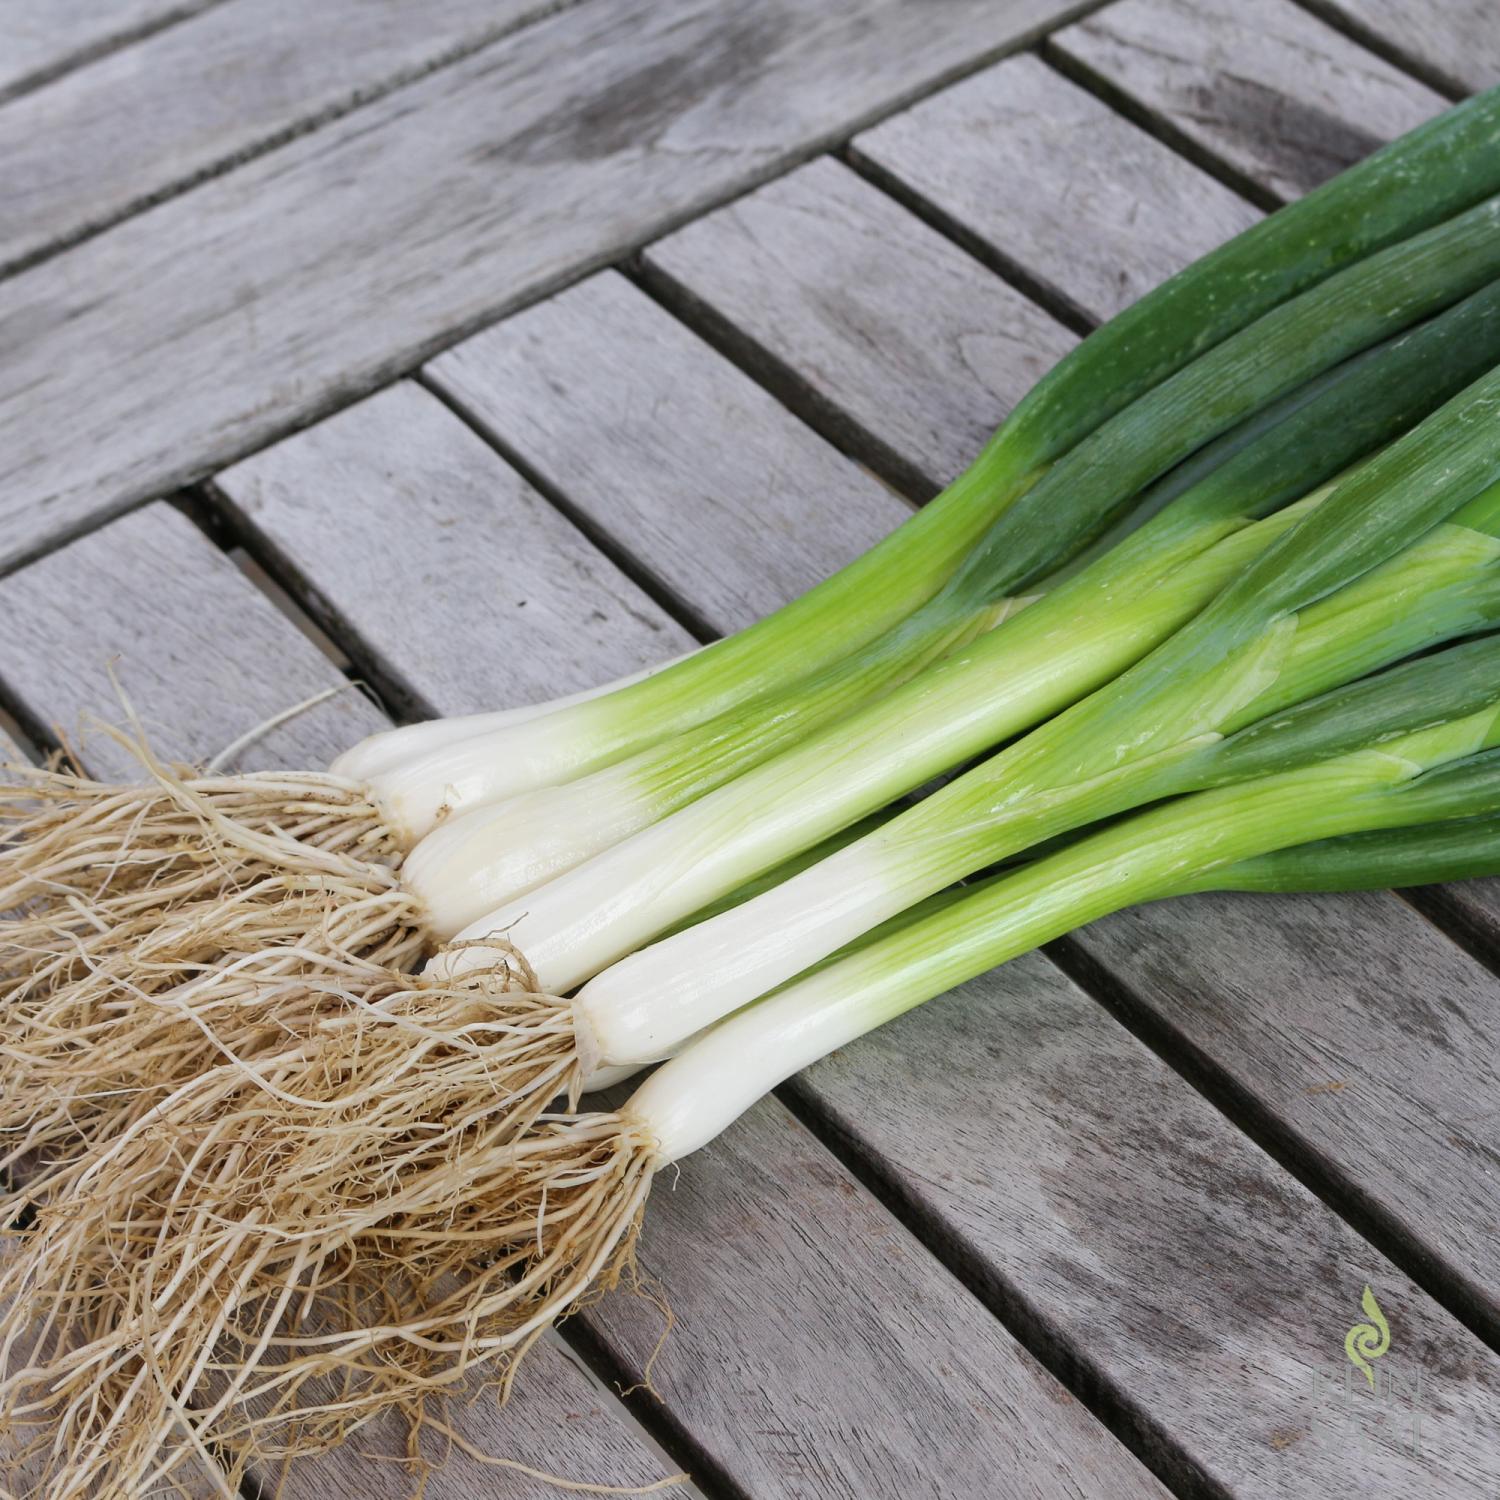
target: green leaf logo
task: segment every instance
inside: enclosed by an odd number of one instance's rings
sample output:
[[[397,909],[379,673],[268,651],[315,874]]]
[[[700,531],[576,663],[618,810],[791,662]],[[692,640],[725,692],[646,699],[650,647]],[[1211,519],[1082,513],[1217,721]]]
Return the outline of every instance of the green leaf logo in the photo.
[[[1376,1381],[1369,1361],[1381,1357],[1388,1351],[1391,1341],[1390,1328],[1370,1286],[1366,1283],[1361,1300],[1362,1309],[1369,1321],[1353,1325],[1346,1334],[1345,1349],[1349,1360],[1362,1371],[1371,1389],[1375,1389]]]

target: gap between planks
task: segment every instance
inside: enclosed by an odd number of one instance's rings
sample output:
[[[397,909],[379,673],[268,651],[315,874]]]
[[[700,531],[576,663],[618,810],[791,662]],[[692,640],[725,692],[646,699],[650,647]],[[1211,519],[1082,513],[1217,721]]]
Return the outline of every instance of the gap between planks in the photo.
[[[1180,131],[1161,113],[1077,57],[1063,51],[1049,35],[1038,51],[1044,62],[1069,81],[1086,90],[1110,108],[1267,214],[1279,209],[1286,201],[1207,147]]]
[[[859,175],[939,233],[1079,337],[1085,337],[1100,325],[1100,320],[1059,289],[1048,285],[1018,260],[947,211],[904,178],[863,153],[856,139],[846,144],[838,153],[840,159]],[[1034,55],[1045,61],[1040,50]]]
[[[1293,0],[1293,2],[1330,27],[1454,102],[1467,98],[1471,91],[1461,82],[1393,38],[1386,36],[1376,27],[1367,24],[1329,0]]]
[[[75,247],[140,214],[380,100],[521,31],[588,0],[535,0],[534,4],[477,30],[474,35],[457,37],[429,57],[394,69],[386,75],[361,82],[352,79],[348,93],[309,110],[306,114],[269,127],[263,135],[185,169],[181,175],[144,190],[113,207],[107,207],[0,263],[0,279],[19,274]],[[195,21],[202,12],[191,12],[178,19]],[[217,5],[233,4],[233,0],[217,0]]]
[[[112,33],[104,33],[14,78],[8,83],[0,85],[0,105],[34,92],[84,66],[134,45],[216,6],[224,4],[227,0],[183,0],[180,4]]]
[[[1458,1278],[1434,1266],[1428,1249],[1395,1221],[1386,1205],[1343,1173],[1334,1160],[1318,1155],[1312,1143],[1289,1127],[1219,1061],[1198,1046],[1163,1013],[1142,1002],[1130,982],[1110,970],[1069,935],[1048,944],[1043,951],[1059,969],[1271,1157],[1486,1345],[1500,1354],[1500,1321]],[[1468,947],[1438,922],[1431,924],[1466,952]]]
[[[629,548],[586,514],[559,486],[547,477],[493,426],[445,384],[432,380],[425,367],[412,372],[410,379],[429,393],[490,448],[656,604],[686,630],[701,645],[721,638],[721,634],[685,596],[651,575]]]

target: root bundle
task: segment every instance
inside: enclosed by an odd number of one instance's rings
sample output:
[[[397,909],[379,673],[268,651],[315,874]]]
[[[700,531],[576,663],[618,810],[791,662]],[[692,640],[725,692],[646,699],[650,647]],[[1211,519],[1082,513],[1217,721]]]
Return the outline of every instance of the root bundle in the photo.
[[[519,969],[510,966],[436,987],[392,978],[384,993],[344,990],[331,972],[303,979],[304,1009],[280,1018],[281,1042],[248,1059],[230,1055],[149,1107],[110,1140],[34,1184],[26,1196],[35,1220],[0,1277],[0,1337],[11,1373],[0,1386],[0,1422],[46,1422],[54,1433],[48,1494],[68,1499],[96,1493],[101,1482],[146,1486],[174,1474],[209,1436],[235,1467],[323,1449],[393,1406],[415,1414],[424,1394],[449,1390],[477,1369],[506,1384],[524,1351],[554,1319],[613,1284],[627,1267],[656,1162],[651,1136],[623,1115],[548,1116],[532,1071],[498,1055],[529,1012]],[[555,1015],[556,1003],[535,996],[537,1016]]]
[[[66,770],[23,772],[0,792],[0,911],[6,911],[0,967],[0,1166],[82,1150],[233,1051],[249,1056],[278,1032],[280,1006],[297,1007],[295,978],[307,965],[323,965],[351,984],[357,970],[406,969],[421,959],[425,945],[420,912],[393,872],[395,851],[375,809],[353,785],[320,775],[194,776],[159,762],[143,746],[130,742],[152,777],[142,785],[106,785]]]

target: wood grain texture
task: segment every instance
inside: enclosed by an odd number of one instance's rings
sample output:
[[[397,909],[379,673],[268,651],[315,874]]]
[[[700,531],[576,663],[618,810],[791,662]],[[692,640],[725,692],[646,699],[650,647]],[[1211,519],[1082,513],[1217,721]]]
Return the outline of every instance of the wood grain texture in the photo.
[[[854,159],[899,184],[1005,264],[1014,265],[1088,321],[1102,321],[1208,250],[1255,222],[1259,214],[1250,204],[1031,55],[1007,60],[855,138]]]
[[[453,1400],[430,1403],[427,1416],[450,1427],[483,1456],[467,1453],[433,1428],[422,1434],[416,1459],[408,1459],[409,1425],[395,1416],[375,1420],[341,1448],[326,1455],[257,1473],[258,1493],[271,1492],[281,1500],[408,1500],[420,1490],[422,1500],[535,1500],[569,1491],[538,1477],[550,1474],[563,1485],[649,1486],[684,1472],[623,1412],[619,1401],[556,1335],[546,1335],[529,1355],[507,1404],[470,1379]],[[701,1500],[701,1491],[689,1479],[659,1491],[670,1500]]]
[[[795,419],[762,389],[621,276],[608,271],[477,336],[428,365],[426,375],[632,557],[638,567],[715,631],[728,632],[750,624],[860,554],[910,514],[909,507]]]
[[[87,62],[103,52],[207,9],[222,0],[7,0],[0,8],[0,101]]]
[[[0,632],[11,646],[0,670],[8,693],[37,724],[58,728],[76,744],[95,773],[135,779],[140,771],[132,757],[89,722],[120,723],[125,716],[109,676],[112,671],[159,754],[203,762],[269,718],[334,686],[346,690],[275,729],[246,749],[237,762],[245,770],[288,764],[315,768],[385,722],[376,710],[185,516],[160,502],[127,516],[0,582]]]
[[[1480,957],[1491,970],[1500,970],[1500,878],[1463,881],[1443,886],[1427,886],[1403,893],[1404,897]]]
[[[1325,11],[1359,34],[1367,34],[1423,70],[1425,74],[1455,94],[1486,89],[1500,82],[1500,29],[1492,0],[1317,0],[1314,8]]]
[[[817,1064],[794,1085],[800,1098],[869,1160],[988,1292],[1009,1304],[1115,1400],[1179,1472],[1205,1475],[1212,1493],[1257,1499],[1344,1494],[1354,1473],[1364,1493],[1490,1498],[1500,1483],[1500,1360],[1042,958],[1034,956],[996,971]],[[1360,1320],[1364,1285],[1372,1286],[1393,1332],[1389,1353],[1377,1363],[1381,1390],[1372,1393],[1344,1354],[1345,1333]],[[1192,953],[1210,949],[1214,935],[1194,930]],[[1414,1404],[1420,1413],[1416,1448],[1410,1423]]]
[[[652,1385],[688,1433],[756,1500],[885,1500],[915,1495],[940,1500],[1159,1496],[1167,1491],[995,1322],[779,1103],[769,1099],[655,1186],[640,1250],[642,1268],[664,1293],[676,1322],[650,1370]],[[586,1316],[626,1366],[642,1371],[661,1334],[661,1311],[646,1300],[619,1293]]]
[[[415,714],[458,714],[545,700],[627,674],[691,648],[693,640],[434,396],[412,383],[399,383],[219,475],[216,487],[320,621],[376,675],[387,695]]]
[[[834,159],[821,158],[694,223],[646,250],[645,264],[653,280],[740,349],[775,382],[790,382],[849,449],[872,455],[881,468],[917,492],[932,492],[964,469],[1019,398],[1076,342],[1074,335],[957,247]]]
[[[1447,107],[1444,98],[1287,0],[1121,0],[1051,37],[1049,45],[1119,90],[1278,201],[1292,200]]]
[[[1189,1055],[1221,1071],[1302,1155],[1382,1213],[1438,1273],[1454,1282],[1500,1327],[1500,1197],[1494,1110],[1500,1095],[1500,982],[1392,895],[1381,893],[1332,897],[1209,896],[1144,908],[1086,928],[1075,939]]]
[[[6,162],[6,213],[0,225],[0,273],[78,239],[233,163],[338,115],[462,53],[486,44],[554,6],[547,0],[319,0],[233,0],[80,69],[0,111],[0,158]]]
[[[795,0],[749,0],[728,12],[715,0],[615,0],[577,5],[0,284],[0,494],[0,563],[10,563],[110,512],[227,464],[392,377],[479,325],[760,181],[1062,13],[1061,0],[930,0],[842,0],[812,7]]]

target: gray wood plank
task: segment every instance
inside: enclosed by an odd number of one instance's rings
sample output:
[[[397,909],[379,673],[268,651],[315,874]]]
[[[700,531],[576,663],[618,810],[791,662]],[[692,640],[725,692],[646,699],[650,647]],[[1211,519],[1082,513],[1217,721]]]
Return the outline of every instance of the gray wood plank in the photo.
[[[911,508],[787,413],[764,389],[715,353],[619,274],[608,271],[467,341],[426,367],[429,377],[633,558],[639,567],[719,633],[748,625],[858,555],[909,515]]]
[[[556,8],[554,0],[324,0],[310,7],[301,0],[233,0],[74,72],[0,111],[0,158],[6,162],[6,213],[0,225],[0,273],[94,232],[223,168],[300,133]]]
[[[1168,1493],[930,1255],[782,1106],[768,1099],[655,1187],[640,1246],[640,1265],[660,1285],[676,1321],[650,1369],[652,1385],[688,1433],[756,1500],[857,1500],[918,1495],[940,1500],[1162,1496]],[[585,1316],[617,1357],[641,1376],[661,1334],[661,1311],[642,1299],[616,1294]],[[933,1136],[938,1117],[928,1113],[919,1124]]]
[[[1376,46],[1388,48],[1440,86],[1456,94],[1485,89],[1500,81],[1500,28],[1492,0],[1315,0],[1311,8],[1322,10]]]
[[[1403,893],[1406,899],[1477,954],[1493,970],[1500,970],[1500,879],[1491,878],[1460,882],[1442,886],[1430,886]]]
[[[1217,157],[1279,202],[1295,198],[1446,107],[1444,98],[1287,0],[1121,0],[1055,35],[1048,44],[1165,120],[1181,137]]]
[[[854,159],[925,202],[1003,263],[1014,266],[1088,321],[1103,321],[1194,259],[1254,222],[1259,215],[1251,205],[1033,56],[1009,59],[861,135],[853,143]]]
[[[932,492],[962,471],[1021,396],[1076,342],[1074,335],[949,241],[832,158],[821,158],[694,223],[648,249],[643,262],[654,283],[738,346],[775,382],[791,382],[833,434],[914,491]]]
[[[388,379],[464,333],[781,170],[1067,11],[1061,0],[934,0],[918,9],[900,0],[846,0],[811,8],[794,0],[750,0],[728,12],[714,0],[620,0],[580,4],[0,284],[0,345],[9,351],[0,382],[0,562],[11,562],[107,513],[224,465]]]
[[[794,1085],[797,1095],[852,1145],[950,1248],[980,1285],[1077,1364],[1086,1383],[1106,1391],[1179,1476],[1206,1475],[1210,1493],[1263,1498],[1344,1494],[1354,1473],[1366,1493],[1491,1498],[1500,1482],[1500,1360],[1048,963],[1036,956],[998,970],[819,1063]],[[1360,1321],[1363,1286],[1372,1286],[1393,1334],[1373,1392],[1344,1355],[1345,1332]],[[1156,950],[1163,972],[1185,957],[1182,947]],[[1192,955],[1212,949],[1213,933],[1194,935]],[[1254,973],[1252,954],[1237,952],[1237,975]],[[1357,1129],[1357,1097],[1337,1096]]]
[[[318,767],[356,740],[384,725],[382,716],[186,517],[162,502],[125,517],[0,582],[0,628],[11,647],[0,669],[8,694],[40,725],[59,728],[73,740],[97,775],[138,775],[134,760],[107,736],[89,729],[89,720],[120,723],[124,716],[110,677],[111,667],[160,754],[189,761],[204,761],[266,720],[334,686],[346,689],[249,745],[237,763],[247,770],[284,764]]]
[[[1500,1088],[1500,982],[1395,897],[1383,894],[1285,898],[1214,895],[1151,907],[1110,919],[1078,934],[1076,941],[1190,1057],[1223,1072],[1253,1109],[1358,1201],[1371,1203],[1393,1231],[1417,1245],[1425,1263],[1462,1290],[1494,1328],[1500,1328],[1500,1176],[1496,1172],[1495,1106]]]
[[[53,78],[114,48],[204,10],[223,0],[8,0],[0,9],[0,101]]]
[[[567,1491],[503,1464],[521,1464],[571,1485],[649,1486],[683,1472],[622,1409],[619,1401],[556,1335],[548,1335],[532,1351],[504,1406],[476,1380],[467,1382],[451,1400],[431,1403],[426,1414],[452,1428],[481,1454],[504,1463],[488,1463],[453,1444],[435,1429],[423,1433],[419,1460],[432,1468],[420,1493],[424,1500],[531,1500]],[[336,1451],[255,1474],[256,1483],[282,1500],[410,1500],[423,1470],[406,1460],[409,1434],[405,1420],[393,1415],[373,1421]],[[689,1479],[661,1491],[672,1500],[701,1500],[701,1491]]]
[[[546,502],[482,440],[426,390],[403,381],[219,475],[215,486],[324,625],[376,675],[387,695],[419,714],[458,714],[545,700],[636,671],[692,647],[693,639]]]

